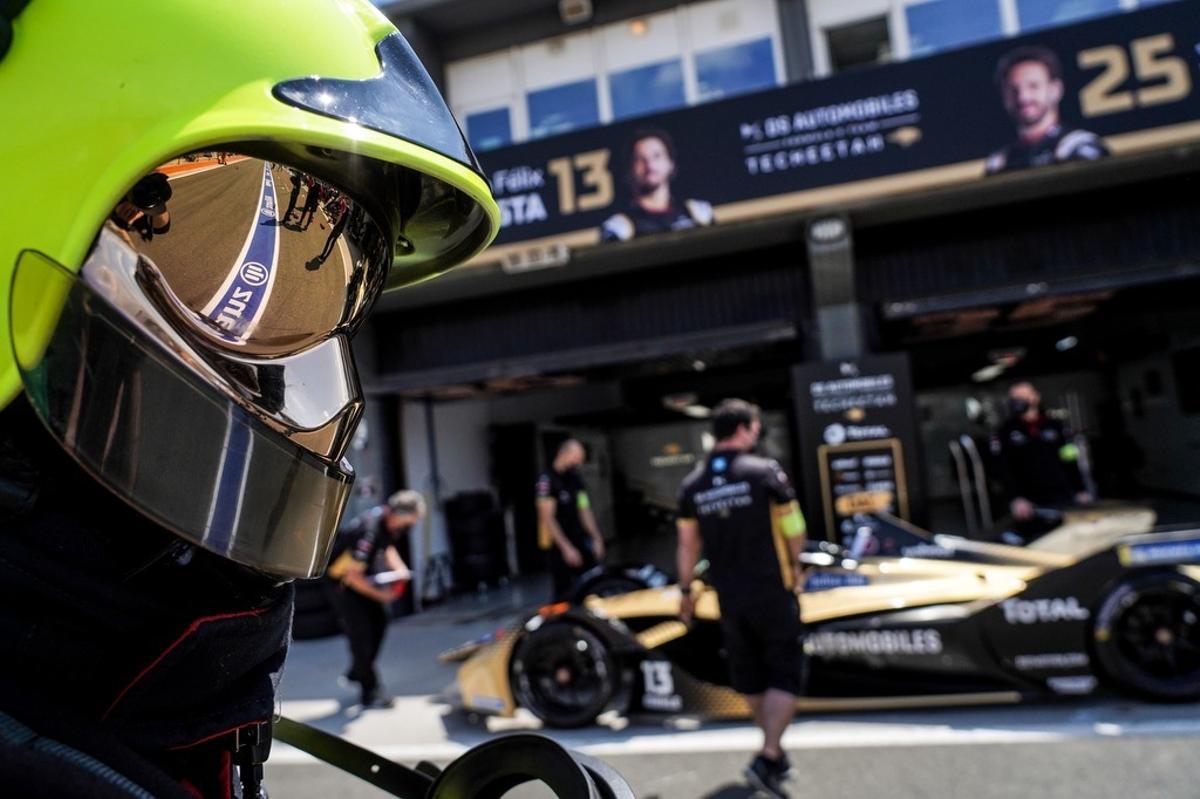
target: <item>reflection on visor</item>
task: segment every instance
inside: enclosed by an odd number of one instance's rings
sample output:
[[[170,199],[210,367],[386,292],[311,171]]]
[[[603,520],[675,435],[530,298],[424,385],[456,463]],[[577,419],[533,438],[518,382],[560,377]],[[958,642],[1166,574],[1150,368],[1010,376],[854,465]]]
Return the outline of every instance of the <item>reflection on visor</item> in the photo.
[[[105,235],[80,279],[36,253],[24,253],[15,271],[12,295],[13,310],[44,307],[47,297],[65,298],[48,337],[33,339],[27,315],[14,325],[15,351],[31,405],[54,436],[80,464],[122,498],[180,536],[212,552],[266,572],[287,577],[312,577],[322,571],[352,480],[348,465],[327,463],[275,431],[244,405],[227,400],[180,338],[166,333],[153,311],[128,294],[117,265],[104,262],[113,250],[111,233]]]
[[[154,263],[170,291],[170,300],[186,307],[215,342],[257,357],[299,351],[338,333],[353,330],[381,288],[391,261],[384,233],[360,205],[343,192],[308,173],[263,160],[221,152],[192,155],[169,162],[138,182],[113,212],[111,222],[122,231],[127,242]]]

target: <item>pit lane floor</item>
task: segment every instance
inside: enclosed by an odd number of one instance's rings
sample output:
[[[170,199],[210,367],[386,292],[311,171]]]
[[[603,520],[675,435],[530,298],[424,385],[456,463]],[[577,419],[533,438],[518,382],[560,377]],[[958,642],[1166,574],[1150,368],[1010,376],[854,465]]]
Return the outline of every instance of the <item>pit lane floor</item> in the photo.
[[[968,797],[974,799],[1009,797],[1091,797],[1119,799],[1200,796],[1200,708],[1196,705],[1156,705],[1106,698],[1011,707],[804,716],[791,725],[784,739],[797,773],[789,785],[795,797]],[[443,764],[472,746],[504,731],[537,729],[533,718],[484,720],[453,711],[438,695],[453,679],[455,667],[436,664],[435,652],[506,624],[520,608],[536,603],[545,591],[537,584],[495,596],[468,599],[392,623],[379,663],[383,679],[398,698],[392,709],[362,711],[351,688],[338,687],[337,677],[347,664],[346,644],[341,637],[294,643],[281,689],[283,714],[309,722],[410,766],[423,759]],[[545,731],[565,745],[603,758],[622,771],[642,799],[730,799],[752,795],[740,782],[740,770],[759,742],[751,725],[651,718],[609,719],[607,726],[575,731]],[[338,796],[343,799],[384,795],[288,746],[277,745],[266,768],[269,789],[275,797]],[[508,795],[545,798],[547,791],[527,787]]]

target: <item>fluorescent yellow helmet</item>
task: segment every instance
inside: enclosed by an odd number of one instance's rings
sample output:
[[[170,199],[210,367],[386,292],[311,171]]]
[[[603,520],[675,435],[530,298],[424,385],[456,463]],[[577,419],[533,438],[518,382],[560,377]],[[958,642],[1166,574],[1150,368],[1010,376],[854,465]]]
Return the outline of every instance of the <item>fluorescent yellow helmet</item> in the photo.
[[[0,58],[0,98],[9,122],[0,133],[5,174],[0,199],[0,408],[25,401],[78,464],[122,498],[185,539],[239,563],[283,577],[313,576],[321,571],[353,477],[343,454],[361,413],[362,396],[348,341],[381,291],[437,274],[470,258],[494,238],[500,217],[480,168],[448,108],[411,49],[386,19],[365,0],[257,0],[253,3],[163,2],[84,3],[33,0],[11,21],[11,45]]]

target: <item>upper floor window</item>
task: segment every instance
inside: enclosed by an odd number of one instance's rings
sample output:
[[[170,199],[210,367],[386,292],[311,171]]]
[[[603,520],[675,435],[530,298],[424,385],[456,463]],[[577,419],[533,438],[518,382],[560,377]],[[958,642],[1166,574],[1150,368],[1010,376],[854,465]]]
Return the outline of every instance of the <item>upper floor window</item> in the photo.
[[[608,77],[612,101],[612,118],[616,120],[672,109],[686,104],[682,62],[679,58],[611,73]]]
[[[529,92],[527,96],[529,127],[529,138],[534,139],[596,125],[600,120],[598,111],[596,85],[594,80],[584,80]]]
[[[892,55],[891,38],[887,16],[879,16],[826,29],[830,72],[840,72],[853,68],[889,61]]]
[[[505,146],[512,143],[512,138],[509,109],[505,107],[491,110],[467,114],[464,119],[467,131],[467,137],[473,149],[477,151],[484,151]]]
[[[828,75],[850,67],[896,59],[903,60],[1056,26],[1073,24],[1097,17],[1167,2],[1181,2],[1185,0],[807,0],[814,64],[817,75]]]
[[[696,53],[695,58],[699,99],[709,101],[723,97],[765,89],[776,85],[776,69],[772,41],[769,37],[754,41]]]
[[[447,100],[466,125],[469,139],[481,150],[591,126],[667,111],[675,108],[780,85],[783,79],[777,0],[710,0],[681,4],[674,8],[453,62],[446,65]]]
[[[1003,33],[998,0],[931,0],[910,5],[905,8],[910,44],[910,55],[917,56],[968,45],[1000,37]]]
[[[1059,25],[1119,11],[1121,7],[1120,0],[1017,0],[1017,9],[1022,31],[1029,31]]]

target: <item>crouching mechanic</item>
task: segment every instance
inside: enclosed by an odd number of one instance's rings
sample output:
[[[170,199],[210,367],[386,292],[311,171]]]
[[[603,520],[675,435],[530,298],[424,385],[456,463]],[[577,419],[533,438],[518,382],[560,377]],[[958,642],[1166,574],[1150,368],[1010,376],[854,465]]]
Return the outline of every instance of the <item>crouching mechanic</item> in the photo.
[[[744,695],[763,734],[763,748],[743,772],[755,789],[774,797],[787,797],[782,785],[790,767],[780,741],[794,714],[797,699],[802,691],[802,630],[796,593],[798,558],[804,547],[806,526],[789,479],[777,462],[750,454],[761,433],[760,409],[742,400],[729,399],[715,407],[712,422],[716,444],[707,458],[683,481],[679,502],[677,566],[681,581],[681,618],[690,624],[694,611],[695,596],[692,575],[702,552],[709,562],[709,579],[719,598],[722,631],[734,688]]]
[[[364,407],[349,341],[382,290],[442,272],[479,252],[496,233],[500,216],[476,162],[436,88],[392,24],[366,0],[267,0],[223,6],[217,18],[207,0],[105,3],[11,0],[0,4],[0,103],[19,124],[4,125],[0,239],[0,786],[10,796],[171,797],[230,796],[240,778],[245,795],[257,795],[290,629],[293,579],[321,575],[354,477],[344,455]],[[290,169],[333,187],[364,220],[335,252],[336,268],[305,270],[312,246],[279,219]],[[170,235],[130,236],[111,216],[129,205],[170,223]],[[213,149],[237,154],[217,170],[188,156]],[[134,189],[152,171],[161,189],[153,206]]]
[[[392,494],[385,505],[369,509],[353,519],[339,531],[326,575],[325,588],[348,638],[352,661],[346,677],[360,686],[362,707],[390,707],[394,701],[383,688],[375,665],[389,621],[388,606],[403,593],[412,575],[395,547],[401,536],[425,517],[425,501],[417,491],[403,490]],[[376,566],[381,559],[388,569],[381,572]]]

